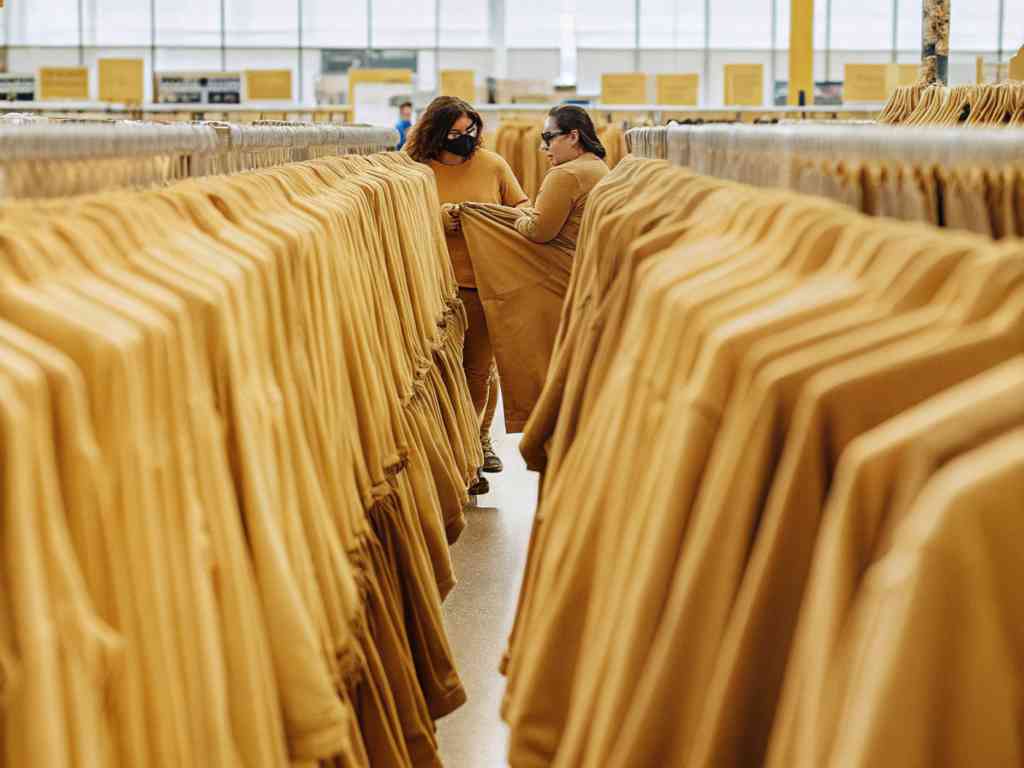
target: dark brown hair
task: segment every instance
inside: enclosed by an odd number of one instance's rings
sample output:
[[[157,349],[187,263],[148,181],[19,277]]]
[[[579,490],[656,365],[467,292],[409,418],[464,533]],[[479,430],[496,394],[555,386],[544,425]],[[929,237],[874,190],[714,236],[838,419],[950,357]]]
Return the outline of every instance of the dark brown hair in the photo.
[[[476,129],[478,138],[477,147],[480,146],[479,138],[483,130],[483,122],[481,116],[466,102],[457,98],[442,95],[432,101],[413,128],[404,149],[415,161],[428,162],[439,157],[447,140],[447,136],[458,119],[464,115],[468,117]]]
[[[550,110],[549,114],[555,121],[560,132],[567,134],[573,130],[578,130],[580,144],[584,150],[593,154],[602,159],[606,157],[606,151],[598,137],[593,123],[587,111],[577,105],[558,105]]]

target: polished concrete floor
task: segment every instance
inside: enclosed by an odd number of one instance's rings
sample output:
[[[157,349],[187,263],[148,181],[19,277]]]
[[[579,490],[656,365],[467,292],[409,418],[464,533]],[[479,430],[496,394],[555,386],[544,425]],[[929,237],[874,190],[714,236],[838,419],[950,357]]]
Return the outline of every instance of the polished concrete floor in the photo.
[[[513,616],[523,570],[537,493],[537,475],[527,471],[518,451],[518,436],[505,436],[499,411],[493,431],[495,447],[505,464],[504,473],[488,476],[492,490],[467,511],[468,525],[452,551],[459,582],[445,603],[446,623],[461,677],[470,698],[463,707],[438,723],[439,739],[445,768],[501,768],[506,765],[507,729],[499,718],[499,707],[504,688],[504,678],[497,672]]]

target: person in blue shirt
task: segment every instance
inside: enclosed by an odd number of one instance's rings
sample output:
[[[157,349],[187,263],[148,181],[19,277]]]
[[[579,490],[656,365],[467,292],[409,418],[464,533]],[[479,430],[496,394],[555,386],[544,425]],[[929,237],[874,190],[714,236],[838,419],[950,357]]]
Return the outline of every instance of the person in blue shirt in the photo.
[[[400,118],[395,127],[400,136],[399,142],[396,149],[400,151],[406,142],[408,132],[412,125],[413,108],[411,102],[404,102],[399,106],[400,114]]]

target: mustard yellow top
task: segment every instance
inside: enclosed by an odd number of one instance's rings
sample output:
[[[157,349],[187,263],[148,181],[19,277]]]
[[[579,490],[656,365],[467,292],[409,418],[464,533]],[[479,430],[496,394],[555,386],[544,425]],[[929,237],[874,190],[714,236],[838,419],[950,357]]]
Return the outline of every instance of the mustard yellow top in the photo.
[[[575,243],[578,238],[585,204],[590,191],[610,172],[605,162],[592,153],[585,153],[576,159],[554,167],[547,173],[543,181],[534,206],[523,210],[524,214],[516,224],[516,229],[533,242],[546,243],[558,237]]]

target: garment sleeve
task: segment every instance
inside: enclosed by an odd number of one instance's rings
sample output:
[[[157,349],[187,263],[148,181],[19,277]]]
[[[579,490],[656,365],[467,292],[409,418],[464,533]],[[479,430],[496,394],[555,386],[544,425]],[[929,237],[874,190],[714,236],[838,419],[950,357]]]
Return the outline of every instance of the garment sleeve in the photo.
[[[578,179],[573,173],[558,169],[554,169],[545,176],[534,207],[525,209],[516,224],[516,230],[533,242],[544,243],[556,238],[571,214],[580,187]]]
[[[507,162],[503,158],[501,161],[502,166],[500,184],[501,204],[512,207],[521,207],[529,203],[529,199]]]

